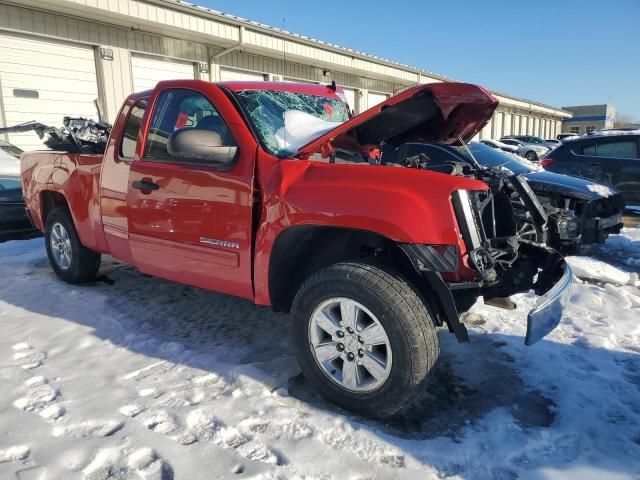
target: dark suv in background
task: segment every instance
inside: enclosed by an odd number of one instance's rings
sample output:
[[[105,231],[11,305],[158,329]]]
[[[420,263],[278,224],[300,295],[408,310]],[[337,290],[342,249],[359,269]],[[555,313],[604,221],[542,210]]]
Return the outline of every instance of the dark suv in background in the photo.
[[[564,140],[560,145],[551,151],[542,159],[541,164],[546,170],[591,179],[599,183],[619,190],[624,197],[628,208],[636,212],[640,210],[640,130],[630,131],[609,131]]]

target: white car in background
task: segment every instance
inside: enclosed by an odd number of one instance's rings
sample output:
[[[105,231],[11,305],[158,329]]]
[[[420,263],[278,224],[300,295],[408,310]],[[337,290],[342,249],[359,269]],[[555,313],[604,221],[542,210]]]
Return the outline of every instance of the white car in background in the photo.
[[[509,145],[517,147],[517,154],[525,158],[530,161],[537,161],[543,156],[547,154],[550,149],[542,145],[532,144],[525,143],[519,140],[509,138],[505,138],[500,140],[500,142]]]
[[[509,153],[516,154],[518,153],[518,147],[511,145],[509,145],[497,140],[487,139],[481,139],[480,142],[490,147],[504,151]]]
[[[22,150],[6,141],[0,140],[0,175],[7,176],[11,176],[20,177],[20,160],[19,160]]]

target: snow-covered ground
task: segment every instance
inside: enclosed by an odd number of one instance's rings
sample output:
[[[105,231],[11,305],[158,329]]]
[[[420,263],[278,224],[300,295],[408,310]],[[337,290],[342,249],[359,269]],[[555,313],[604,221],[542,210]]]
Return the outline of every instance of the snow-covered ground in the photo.
[[[569,259],[579,276],[563,323],[548,338],[532,347],[524,347],[525,309],[507,312],[477,303],[466,317],[472,344],[459,346],[448,332],[441,331],[441,359],[424,393],[406,413],[387,422],[372,421],[337,410],[320,399],[299,375],[290,351],[288,318],[241,300],[140,275],[135,269],[104,259],[102,280],[93,285],[73,287],[56,280],[46,261],[42,239],[0,244],[0,478],[5,479],[202,479],[226,478],[279,479],[558,479],[640,479],[640,230],[634,229],[613,238],[587,256]],[[532,306],[535,297],[523,294],[515,299],[522,306]]]

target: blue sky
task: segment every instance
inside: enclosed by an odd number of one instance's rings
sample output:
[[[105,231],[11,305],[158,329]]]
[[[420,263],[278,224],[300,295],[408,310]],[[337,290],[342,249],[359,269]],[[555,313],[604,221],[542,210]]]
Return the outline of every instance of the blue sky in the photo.
[[[284,24],[286,30],[345,46],[511,94],[557,106],[604,103],[612,103],[619,112],[628,114],[640,120],[640,0],[510,0],[379,1],[229,0],[190,0],[195,3],[278,27]]]

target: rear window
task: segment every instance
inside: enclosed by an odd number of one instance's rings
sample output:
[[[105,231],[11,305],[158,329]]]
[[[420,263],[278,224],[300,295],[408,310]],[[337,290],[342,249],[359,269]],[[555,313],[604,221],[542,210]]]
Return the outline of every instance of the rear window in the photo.
[[[582,148],[583,155],[614,158],[638,158],[638,146],[635,139],[627,139],[623,140],[589,145]]]
[[[135,154],[138,134],[141,126],[143,116],[146,108],[147,101],[146,99],[142,99],[132,107],[124,129],[123,138],[120,151],[121,158],[133,158]]]

